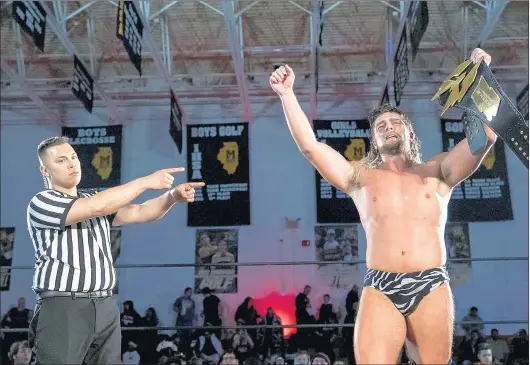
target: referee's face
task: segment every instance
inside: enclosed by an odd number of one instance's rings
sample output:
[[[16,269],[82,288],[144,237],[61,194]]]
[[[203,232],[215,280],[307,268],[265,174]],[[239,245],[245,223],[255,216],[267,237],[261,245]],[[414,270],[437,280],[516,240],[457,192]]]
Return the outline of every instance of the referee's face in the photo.
[[[70,189],[78,185],[81,178],[81,167],[76,153],[70,144],[63,144],[61,145],[49,147],[46,151],[43,161],[44,166],[42,167],[43,174],[49,178],[53,186]]]

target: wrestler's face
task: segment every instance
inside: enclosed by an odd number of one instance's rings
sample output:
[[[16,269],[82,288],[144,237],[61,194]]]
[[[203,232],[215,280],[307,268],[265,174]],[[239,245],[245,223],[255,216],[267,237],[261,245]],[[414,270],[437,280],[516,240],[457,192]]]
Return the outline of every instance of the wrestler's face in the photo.
[[[404,153],[410,149],[410,139],[413,138],[413,135],[403,120],[400,114],[391,112],[387,112],[380,115],[375,121],[373,125],[373,135],[377,148],[381,154],[388,155],[398,155],[396,154]]]
[[[79,184],[81,177],[81,169],[80,162],[76,153],[70,144],[65,143],[57,146],[49,147],[44,153],[42,160],[42,165],[40,169],[44,177],[48,178],[52,185],[69,189],[73,188]]]
[[[491,349],[486,349],[488,350],[482,350],[478,353],[478,357],[480,364],[492,364],[493,356],[492,358],[492,353]]]

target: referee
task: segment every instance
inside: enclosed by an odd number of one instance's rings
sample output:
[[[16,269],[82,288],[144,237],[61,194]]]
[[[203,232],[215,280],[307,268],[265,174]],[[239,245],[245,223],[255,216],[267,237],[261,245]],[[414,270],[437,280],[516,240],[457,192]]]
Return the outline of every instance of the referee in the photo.
[[[172,188],[174,179],[170,174],[183,171],[183,168],[164,169],[122,185],[97,193],[77,190],[81,177],[81,167],[75,151],[66,137],[52,137],[40,143],[37,149],[41,172],[47,189],[38,193],[31,199],[27,209],[27,220],[28,230],[34,246],[36,262],[32,288],[38,297],[34,316],[30,325],[29,338],[39,364],[121,364],[121,340],[120,315],[116,299],[112,291],[116,283],[116,276],[112,259],[110,241],[110,227],[159,220],[176,202],[194,202],[194,187],[202,187],[205,183],[188,183]],[[160,196],[140,204],[130,204],[139,195],[149,189],[171,189]]]

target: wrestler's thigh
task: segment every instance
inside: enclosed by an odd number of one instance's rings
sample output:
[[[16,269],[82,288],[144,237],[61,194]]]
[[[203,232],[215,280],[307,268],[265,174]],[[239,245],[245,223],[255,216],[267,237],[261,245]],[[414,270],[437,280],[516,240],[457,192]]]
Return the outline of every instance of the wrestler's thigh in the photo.
[[[407,317],[407,326],[408,330],[407,335],[407,351],[411,350],[409,341],[415,344],[415,349],[412,349],[412,353],[417,353],[420,359],[410,358],[417,363],[426,364],[447,364],[451,358],[454,324],[454,305],[453,298],[450,287],[448,283],[444,283],[439,287],[425,297],[420,303],[418,307],[412,314]]]
[[[396,364],[405,340],[406,332],[406,323],[404,317],[384,294],[370,287],[365,287],[362,292],[355,326],[354,337],[354,351],[357,364]]]

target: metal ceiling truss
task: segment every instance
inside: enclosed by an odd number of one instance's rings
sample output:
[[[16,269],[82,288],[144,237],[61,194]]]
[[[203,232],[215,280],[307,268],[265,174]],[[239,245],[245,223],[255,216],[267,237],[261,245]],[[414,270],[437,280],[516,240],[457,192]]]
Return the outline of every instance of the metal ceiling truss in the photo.
[[[67,11],[67,2],[58,1],[54,1],[53,5],[56,11],[55,13],[59,18],[59,20],[57,19],[45,0],[39,0],[40,3],[47,15],[46,20],[47,25],[55,32],[71,56],[80,55],[76,48],[69,38],[66,29],[66,22],[69,18]],[[96,92],[98,93],[105,104],[111,117],[111,124],[117,124],[125,122],[118,109],[116,103],[106,93],[94,77],[93,73],[91,71],[90,74],[93,79],[93,86]],[[87,70],[91,70],[91,68],[87,67],[83,60],[78,56],[80,62]]]
[[[138,0],[132,0],[137,10],[144,28],[143,29],[143,37],[140,37],[137,29],[133,26],[131,27],[137,38],[141,40],[143,44],[149,51],[157,69],[157,73],[161,76],[166,85],[167,89],[171,91],[182,114],[184,120],[186,119],[186,115],[182,106],[175,88],[173,87],[170,74],[172,59],[169,41],[168,28],[162,27],[162,38],[164,49],[164,60],[160,58],[160,51],[158,47],[155,43],[152,37],[149,18],[150,6],[149,2],[143,1],[142,3]],[[164,28],[166,33],[164,37]],[[167,21],[164,22],[167,26]]]
[[[485,5],[478,3],[478,4],[486,8],[486,19],[485,24],[481,32],[477,41],[477,46],[481,47],[484,42],[486,42],[498,21],[502,13],[509,2],[509,0],[497,0],[495,1],[487,1]],[[477,3],[475,0],[474,3]]]

